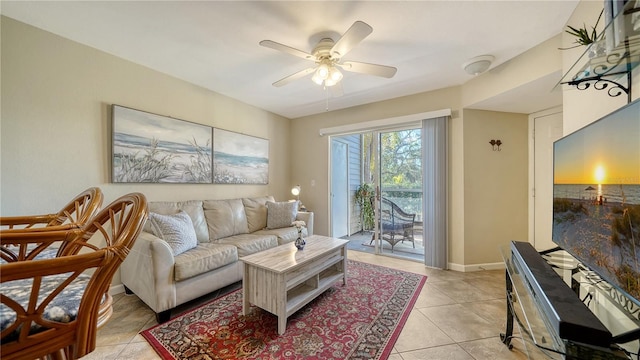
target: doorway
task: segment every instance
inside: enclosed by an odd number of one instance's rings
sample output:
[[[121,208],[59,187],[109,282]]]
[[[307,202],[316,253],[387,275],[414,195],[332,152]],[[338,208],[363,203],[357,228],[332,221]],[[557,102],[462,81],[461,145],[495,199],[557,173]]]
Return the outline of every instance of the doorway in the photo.
[[[349,180],[348,175],[349,171],[348,154],[348,144],[337,139],[331,139],[331,191],[330,195],[331,207],[331,236],[339,238],[349,235],[348,227],[349,221]]]
[[[423,213],[422,200],[423,196],[422,183],[422,133],[421,128],[411,127],[398,129],[373,132],[372,139],[377,140],[377,154],[374,163],[374,183],[378,189],[376,199],[376,230],[374,236],[378,253],[424,261],[425,250],[422,231]]]
[[[348,230],[349,238],[359,235],[358,248],[352,248],[350,239],[348,247],[353,250],[367,251],[390,256],[400,256],[400,246],[407,245],[413,250],[414,243],[400,240],[392,249],[385,250],[385,240],[380,238],[380,233],[385,234],[384,230],[380,231],[378,215],[374,213],[370,219],[376,222],[368,228],[362,225],[370,223],[361,217],[363,208],[375,209],[380,214],[380,206],[373,206],[379,203],[375,194],[376,185],[385,184],[385,177],[380,171],[380,165],[384,167],[385,159],[380,160],[378,153],[386,151],[386,147],[378,147],[382,141],[380,135],[396,133],[391,139],[402,139],[402,131],[419,131],[420,137],[407,141],[409,148],[400,146],[400,141],[389,147],[397,152],[390,151],[391,162],[385,163],[394,165],[394,160],[406,155],[401,151],[420,144],[420,157],[413,157],[415,163],[406,163],[398,167],[401,171],[391,176],[393,186],[382,186],[380,198],[387,196],[419,198],[422,204],[415,214],[413,227],[416,250],[421,239],[423,256],[419,254],[409,257],[430,267],[448,269],[448,201],[449,197],[448,182],[448,130],[451,114],[450,108],[435,111],[420,113],[404,116],[320,129],[320,136],[328,136],[327,146],[330,153],[332,148],[331,140],[338,139],[348,144],[348,217],[349,221]],[[403,180],[409,179],[403,170],[417,162],[421,163],[420,186],[404,188]],[[329,154],[328,175],[330,180],[333,167],[331,154]],[[331,232],[331,224],[340,220],[332,219],[333,210],[329,208],[328,215]],[[333,190],[329,188],[328,203],[332,206],[331,194]],[[356,203],[356,198],[367,201]],[[404,194],[384,193],[396,191]]]
[[[422,232],[422,165],[421,128],[414,126],[381,131],[370,131],[356,134],[331,136],[331,188],[330,193],[331,211],[331,236],[350,239],[349,249],[395,256],[423,262],[425,251]],[[371,209],[376,209],[378,213],[368,214],[374,219],[365,219],[361,206],[355,201],[357,192],[363,186],[371,188],[371,196],[374,189],[378,189],[379,196],[365,200],[371,202]]]
[[[556,246],[552,241],[552,235],[553,179],[553,143],[563,135],[563,121],[561,109],[555,111],[532,115],[534,136],[533,143],[534,149],[533,190],[533,203],[534,209],[532,222],[533,240],[533,244],[537,250],[541,251],[549,249]]]

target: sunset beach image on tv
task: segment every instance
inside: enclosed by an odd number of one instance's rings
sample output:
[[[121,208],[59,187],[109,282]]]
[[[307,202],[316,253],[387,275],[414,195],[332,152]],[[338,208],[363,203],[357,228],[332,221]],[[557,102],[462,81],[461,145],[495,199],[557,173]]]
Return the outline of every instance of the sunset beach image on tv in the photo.
[[[607,281],[629,295],[640,305],[640,102],[637,101],[559,140],[554,143],[553,230],[553,241]]]

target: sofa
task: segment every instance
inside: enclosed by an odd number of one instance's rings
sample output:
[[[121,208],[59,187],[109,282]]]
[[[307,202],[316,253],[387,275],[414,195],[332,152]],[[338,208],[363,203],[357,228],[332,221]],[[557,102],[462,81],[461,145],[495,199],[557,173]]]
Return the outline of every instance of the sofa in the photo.
[[[149,219],[131,251],[121,266],[121,280],[127,294],[135,294],[156,313],[159,324],[170,319],[172,309],[189,301],[241,280],[243,275],[242,257],[294,241],[298,235],[297,229],[290,224],[298,219],[305,222],[304,236],[313,235],[313,213],[298,211],[298,201],[276,202],[272,196],[222,200],[196,200],[173,202],[149,202]]]

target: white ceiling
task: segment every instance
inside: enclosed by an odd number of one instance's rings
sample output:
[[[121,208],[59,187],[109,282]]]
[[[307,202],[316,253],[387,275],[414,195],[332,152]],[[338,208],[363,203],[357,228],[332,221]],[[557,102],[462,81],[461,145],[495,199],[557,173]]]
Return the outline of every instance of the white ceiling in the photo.
[[[496,56],[493,68],[561,32],[567,20],[577,5],[578,0],[526,1],[199,1],[4,1],[0,2],[0,11],[4,15],[225,95],[289,118],[294,118],[327,111],[327,94],[310,80],[310,75],[280,88],[272,87],[273,82],[312,65],[309,61],[257,45],[266,38],[310,53],[318,39],[329,34],[336,40],[358,19],[373,26],[373,32],[343,58],[349,60],[397,66],[397,74],[391,79],[346,72],[342,83],[344,95],[328,99],[329,111],[462,84],[473,77],[462,70],[461,65],[470,58],[485,54]],[[544,79],[479,104],[474,108],[529,113],[560,104],[561,96],[549,92],[559,77]]]

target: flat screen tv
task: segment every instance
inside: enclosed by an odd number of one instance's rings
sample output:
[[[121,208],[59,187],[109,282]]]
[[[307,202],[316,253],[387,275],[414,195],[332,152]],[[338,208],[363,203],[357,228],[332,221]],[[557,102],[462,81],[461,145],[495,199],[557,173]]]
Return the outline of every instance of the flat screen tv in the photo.
[[[553,226],[552,231],[553,242],[576,258],[606,281],[623,292],[640,307],[640,100],[636,100],[614,112],[554,142]]]

